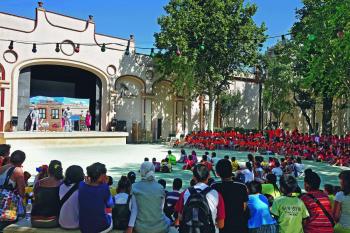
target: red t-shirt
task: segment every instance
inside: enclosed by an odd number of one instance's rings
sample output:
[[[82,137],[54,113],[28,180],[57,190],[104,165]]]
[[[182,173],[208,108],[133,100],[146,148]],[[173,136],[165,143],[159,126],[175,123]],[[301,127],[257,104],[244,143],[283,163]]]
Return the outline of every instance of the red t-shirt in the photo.
[[[327,217],[317,203],[310,197],[306,194],[302,195],[301,199],[305,204],[309,212],[310,216],[306,221],[305,225],[304,226],[304,232],[307,233],[333,233],[334,231],[332,225]],[[320,202],[325,208],[329,214],[332,214],[330,201],[327,195],[320,191],[316,191],[314,192],[308,192],[311,194],[320,201]]]

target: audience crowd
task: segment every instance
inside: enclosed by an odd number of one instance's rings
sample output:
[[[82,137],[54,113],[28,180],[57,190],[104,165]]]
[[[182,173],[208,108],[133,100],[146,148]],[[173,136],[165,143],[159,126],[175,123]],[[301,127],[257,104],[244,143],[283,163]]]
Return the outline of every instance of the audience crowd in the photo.
[[[340,166],[350,166],[350,133],[344,136],[332,135],[305,134],[300,132],[296,129],[290,132],[282,129],[278,129],[274,130],[267,130],[255,133],[240,133],[235,131],[221,132],[213,132],[207,131],[193,132],[185,137],[185,146],[192,148],[204,149],[204,150],[227,149],[244,151],[259,152],[262,154],[275,154],[299,157],[309,160],[321,161]]]
[[[117,182],[117,187],[113,187],[113,178],[108,176],[105,164],[96,162],[84,169],[77,165],[70,166],[64,171],[62,162],[53,159],[49,164],[38,167],[31,193],[28,190],[30,174],[24,171],[22,165],[26,158],[25,152],[18,150],[10,153],[10,145],[0,144],[0,226],[1,230],[23,217],[30,221],[33,227],[49,229],[59,227],[69,230],[78,229],[84,233],[109,232],[116,229],[129,233],[165,233],[169,232],[190,233],[328,233],[350,233],[350,170],[344,170],[339,175],[339,187],[326,184],[322,188],[320,175],[310,169],[305,169],[302,159],[312,159],[330,162],[348,158],[350,137],[324,136],[312,136],[300,134],[296,130],[291,133],[277,130],[268,132],[267,138],[263,134],[215,133],[203,132],[193,133],[186,137],[187,146],[205,149],[223,148],[253,151],[260,151],[264,155],[256,156],[248,154],[245,164],[238,163],[235,157],[218,158],[215,152],[199,155],[194,151],[187,155],[186,150],[182,149],[178,159],[170,150],[160,162],[154,159],[145,158],[138,172],[131,171],[127,174],[120,177]],[[163,179],[156,180],[156,172],[171,173],[175,166],[192,172],[193,177],[188,187],[183,187],[183,181],[179,178],[173,178],[171,190],[167,189],[167,182]],[[278,159],[269,154],[273,153],[286,155]],[[299,187],[297,179],[304,179],[304,187]],[[17,215],[13,218],[9,218],[9,211]],[[22,201],[14,203],[15,197]],[[110,193],[115,189],[116,195]]]

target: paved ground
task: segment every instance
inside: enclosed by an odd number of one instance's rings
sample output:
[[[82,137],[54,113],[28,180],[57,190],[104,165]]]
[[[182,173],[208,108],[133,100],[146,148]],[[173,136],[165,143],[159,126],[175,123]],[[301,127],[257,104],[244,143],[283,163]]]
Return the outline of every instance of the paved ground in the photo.
[[[168,148],[162,145],[117,145],[119,146],[81,147],[78,146],[70,148],[65,147],[45,148],[12,148],[12,150],[21,149],[25,151],[27,155],[27,158],[24,164],[24,169],[28,171],[32,174],[36,174],[35,168],[43,164],[48,164],[51,160],[56,159],[61,160],[64,168],[74,164],[82,166],[84,169],[89,165],[95,162],[105,163],[108,169],[108,174],[112,176],[115,182],[118,180],[121,175],[125,175],[131,170],[137,173],[141,162],[143,161],[144,157],[149,157],[151,160],[154,156],[159,161],[166,156]],[[330,166],[327,164],[305,161],[306,168],[311,168],[318,173],[322,177],[323,183],[330,183],[338,186],[338,175],[342,168]],[[182,171],[180,164],[174,168],[173,174],[162,174],[158,173],[156,177],[165,179],[167,181],[169,190],[171,187],[172,178],[178,177],[182,178],[187,186],[192,176],[191,171]],[[236,156],[239,162],[244,163],[246,159],[247,152],[217,151],[218,157],[224,157],[225,155]],[[179,157],[179,150],[173,150],[175,155]],[[197,151],[197,154],[202,155],[203,151]],[[301,178],[300,180],[300,185],[303,186]],[[185,150],[189,153],[191,150]]]

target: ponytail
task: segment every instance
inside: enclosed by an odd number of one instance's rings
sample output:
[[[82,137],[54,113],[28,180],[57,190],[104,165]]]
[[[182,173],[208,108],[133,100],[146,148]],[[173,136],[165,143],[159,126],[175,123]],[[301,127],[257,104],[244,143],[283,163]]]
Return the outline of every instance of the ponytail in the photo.
[[[52,160],[49,165],[49,174],[54,177],[54,178],[58,180],[62,180],[63,178],[63,170],[61,162],[57,160]]]

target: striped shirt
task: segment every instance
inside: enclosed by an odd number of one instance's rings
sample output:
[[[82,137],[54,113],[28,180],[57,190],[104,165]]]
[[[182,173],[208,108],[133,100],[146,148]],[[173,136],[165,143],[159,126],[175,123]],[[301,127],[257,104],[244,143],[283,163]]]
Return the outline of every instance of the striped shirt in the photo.
[[[328,218],[318,204],[311,197],[306,194],[301,196],[301,200],[303,201],[309,212],[310,216],[306,221],[305,225],[304,226],[304,232],[307,233],[333,233],[334,231],[331,223]],[[312,194],[315,198],[317,198],[327,211],[330,215],[332,214],[330,201],[327,195],[324,193],[320,191],[311,191],[313,192],[308,192],[308,194]]]
[[[180,194],[181,194],[179,191],[175,190],[171,192],[169,192],[167,193],[166,198],[166,202],[169,208],[170,207],[174,207],[179,199],[180,198]]]

